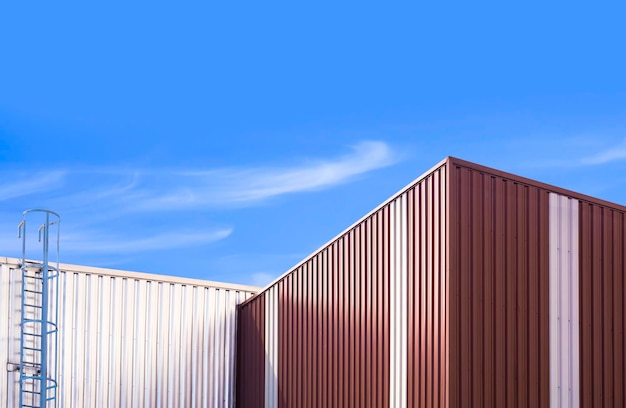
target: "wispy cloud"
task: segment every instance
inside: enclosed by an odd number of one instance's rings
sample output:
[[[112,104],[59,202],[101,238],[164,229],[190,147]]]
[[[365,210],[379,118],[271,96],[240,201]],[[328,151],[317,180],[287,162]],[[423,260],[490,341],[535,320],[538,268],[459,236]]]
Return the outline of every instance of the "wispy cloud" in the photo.
[[[65,234],[63,238],[63,252],[115,253],[131,253],[151,251],[190,246],[198,246],[215,242],[226,238],[232,234],[233,228],[224,228],[202,232],[171,232],[138,238],[130,238],[116,237],[104,235],[92,234],[86,237],[82,234],[78,235]]]
[[[581,161],[583,164],[592,165],[598,165],[626,159],[626,139],[620,144],[612,147],[608,149],[602,151],[594,155],[583,158]]]
[[[4,201],[30,195],[49,191],[59,187],[63,181],[66,173],[65,171],[53,171],[36,173],[28,176],[11,174],[2,174],[3,181],[0,185],[0,201]]]
[[[356,144],[344,154],[317,160],[303,159],[290,166],[235,167],[199,169],[127,168],[79,168],[20,176],[11,182],[0,182],[0,200],[13,200],[11,206],[25,209],[40,205],[58,211],[74,232],[79,230],[81,234],[74,234],[66,229],[62,230],[63,253],[129,254],[206,244],[224,239],[232,233],[232,228],[197,229],[197,225],[188,225],[169,216],[160,216],[162,212],[179,211],[193,211],[195,215],[215,215],[215,209],[252,206],[283,195],[322,190],[351,181],[369,172],[394,164],[399,160],[398,156],[385,142],[367,141]],[[0,235],[0,248],[7,253],[15,253],[18,247],[13,236],[16,227],[12,224],[5,229],[11,236]],[[160,230],[151,235],[155,225],[155,216]],[[136,228],[144,232],[144,236],[138,237]],[[205,222],[212,222],[206,216]]]
[[[136,169],[77,169],[67,172],[54,172],[45,176],[33,175],[31,183],[23,181],[0,187],[0,193],[4,193],[1,199],[7,199],[58,187],[62,178],[68,178],[62,196],[57,188],[46,201],[52,208],[83,211],[88,208],[93,209],[92,214],[96,218],[100,211],[118,215],[130,212],[186,210],[194,210],[211,208],[254,205],[272,198],[289,194],[323,190],[352,180],[367,173],[397,163],[401,157],[385,143],[378,141],[364,141],[353,146],[348,153],[334,158],[318,159],[303,159],[297,164],[289,166],[235,167],[204,169],[164,169],[160,168]]]
[[[177,186],[167,193],[160,189],[142,189],[133,199],[142,210],[167,210],[226,205],[250,205],[277,196],[293,193],[319,190],[347,182],[362,174],[394,164],[398,159],[386,143],[370,141],[355,145],[350,153],[332,160],[309,161],[298,166],[279,168],[236,168],[178,172],[169,176],[170,185]]]

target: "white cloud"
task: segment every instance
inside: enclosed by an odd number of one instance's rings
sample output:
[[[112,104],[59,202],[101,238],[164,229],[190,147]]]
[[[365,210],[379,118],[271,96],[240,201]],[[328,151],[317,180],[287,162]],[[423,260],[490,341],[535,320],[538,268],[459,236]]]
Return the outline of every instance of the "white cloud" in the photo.
[[[582,163],[592,165],[604,164],[615,161],[622,160],[626,159],[626,140],[621,143],[620,145],[614,146],[595,155],[582,159]]]
[[[38,193],[37,202],[65,213],[69,211],[83,212],[89,211],[92,217],[120,216],[124,213],[141,211],[198,210],[214,207],[253,205],[268,199],[287,194],[322,190],[350,181],[361,175],[396,163],[399,159],[386,143],[378,141],[364,141],[353,146],[350,152],[332,159],[302,160],[300,164],[290,166],[240,167],[181,170],[122,168],[115,169],[79,168],[70,172],[58,171],[34,174],[0,186],[0,200],[7,200]],[[64,182],[62,194],[58,191],[49,192],[58,186]]]
[[[93,234],[86,237],[80,235],[64,234],[62,242],[63,252],[114,253],[131,253],[160,250],[189,246],[197,246],[214,242],[224,239],[231,235],[233,231],[232,227],[210,231],[200,232],[171,232],[139,238],[129,239]]]
[[[4,174],[2,176],[4,184],[0,184],[0,201],[4,201],[25,196],[49,191],[59,186],[62,182],[66,173],[63,171],[56,171],[42,172],[33,174],[28,177]],[[13,179],[13,181],[7,181]]]
[[[306,163],[300,166],[281,168],[222,169],[202,171],[179,172],[170,177],[170,184],[178,187],[166,194],[154,189],[144,189],[135,199],[140,209],[165,210],[225,205],[248,205],[285,194],[319,190],[347,182],[364,173],[394,164],[397,160],[388,145],[382,142],[370,141],[355,145],[351,153],[332,160],[322,160]]]
[[[232,233],[232,229],[225,228],[198,232],[193,225],[183,226],[168,217],[159,220],[163,233],[138,238],[124,226],[111,229],[113,220],[133,218],[133,225],[153,224],[154,215],[146,212],[160,212],[174,210],[199,212],[222,207],[250,206],[281,195],[320,190],[348,182],[368,172],[391,165],[400,160],[385,142],[367,141],[356,144],[348,153],[331,158],[301,161],[290,166],[241,167],[181,170],[122,168],[77,168],[70,171],[54,171],[6,176],[0,182],[0,201],[12,200],[11,206],[26,209],[34,205],[57,211],[74,231],[81,230],[81,234],[73,234],[66,229],[62,230],[62,252],[80,252],[97,254],[122,253],[126,254],[211,243],[226,238]],[[14,224],[7,226],[0,235],[0,250],[6,254],[19,252],[19,241],[13,235],[20,217],[17,213]],[[180,227],[190,229],[180,232]]]

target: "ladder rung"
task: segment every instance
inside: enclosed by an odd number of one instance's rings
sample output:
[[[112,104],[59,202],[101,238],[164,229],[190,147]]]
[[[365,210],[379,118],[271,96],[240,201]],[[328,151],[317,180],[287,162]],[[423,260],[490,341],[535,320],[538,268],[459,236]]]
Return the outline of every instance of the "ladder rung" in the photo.
[[[40,337],[41,337],[41,334],[33,333],[29,333],[23,332],[21,333],[27,336]]]
[[[44,307],[40,305],[28,304],[25,303],[24,306],[29,307],[40,308]]]
[[[35,348],[24,346],[22,347],[25,349],[37,351],[41,351],[43,350],[39,348]]]
[[[22,320],[24,321],[22,322],[28,322],[41,323],[45,322],[41,319],[31,319],[27,318]]]
[[[40,291],[36,291],[28,289],[23,289],[24,292],[26,292],[38,294],[42,294],[44,293]]]
[[[32,333],[22,332],[23,335],[38,337],[42,337],[42,335],[40,334]]]
[[[34,270],[30,268],[26,268],[28,269],[22,270],[22,276],[28,278],[37,279],[41,279],[40,277],[42,273],[41,272],[40,270]]]

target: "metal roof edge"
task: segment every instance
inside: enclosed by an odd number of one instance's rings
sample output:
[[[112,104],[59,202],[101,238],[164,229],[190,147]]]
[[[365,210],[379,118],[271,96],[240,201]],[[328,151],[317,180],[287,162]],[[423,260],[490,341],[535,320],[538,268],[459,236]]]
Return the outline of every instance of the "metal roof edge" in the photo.
[[[521,176],[461,159],[455,157],[449,156],[448,160],[451,165],[456,165],[498,176],[513,181],[537,187],[556,193],[574,198],[583,201],[607,207],[626,213],[626,206],[577,192]]]
[[[239,304],[238,307],[242,307],[256,298],[265,292],[277,283],[293,272],[299,267],[307,262],[324,249],[369,217],[391,202],[432,173],[450,162],[451,157],[449,156],[443,159],[409,183],[404,187],[346,228],[332,238],[289,269],[260,290],[260,291],[248,299]]]
[[[60,263],[59,266],[60,270],[65,272],[84,273],[103,276],[117,277],[129,279],[138,279],[156,282],[209,287],[220,289],[243,291],[256,293],[260,291],[261,287],[240,284],[221,282],[199,279],[149,273],[104,268]],[[0,257],[0,263],[18,268],[21,260],[16,258],[4,257]]]

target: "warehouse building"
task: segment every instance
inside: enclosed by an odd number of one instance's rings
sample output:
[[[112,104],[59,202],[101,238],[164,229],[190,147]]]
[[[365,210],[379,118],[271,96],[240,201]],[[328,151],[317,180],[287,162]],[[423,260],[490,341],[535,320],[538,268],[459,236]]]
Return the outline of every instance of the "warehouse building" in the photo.
[[[468,407],[626,407],[625,302],[626,207],[457,159],[448,157],[264,288],[71,265],[58,266],[58,339],[55,349],[58,392],[51,406],[68,407]],[[20,364],[20,332],[26,275],[18,259],[0,258],[0,363],[6,363],[6,370],[0,370],[0,406],[19,406],[21,376],[29,375]]]
[[[625,407],[624,298],[626,207],[450,157],[448,157],[240,306],[238,318],[237,406],[244,407],[615,407]]]
[[[72,408],[103,407],[234,407],[236,305],[259,291],[256,287],[125,271],[61,264],[58,285],[58,320],[59,332],[57,348],[51,352],[58,359],[56,377],[58,389],[54,398],[42,405],[38,399],[23,398],[23,405]],[[0,407],[20,407],[20,297],[23,276],[19,259],[0,258],[0,364]]]

